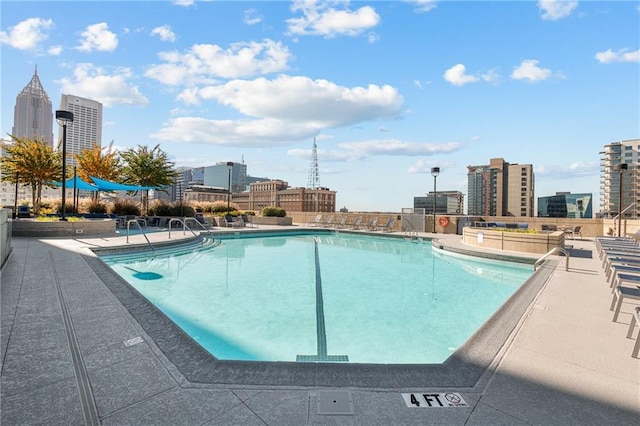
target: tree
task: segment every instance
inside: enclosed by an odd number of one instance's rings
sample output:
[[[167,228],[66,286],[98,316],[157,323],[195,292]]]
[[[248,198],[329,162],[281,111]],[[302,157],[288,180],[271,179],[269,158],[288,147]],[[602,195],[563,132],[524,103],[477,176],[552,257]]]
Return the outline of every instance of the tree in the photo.
[[[124,183],[141,186],[158,187],[165,187],[171,185],[178,174],[174,167],[174,163],[168,160],[167,154],[156,145],[151,151],[147,146],[140,145],[136,148],[131,148],[119,154],[124,163],[122,170],[122,175],[124,178]],[[144,190],[142,199],[143,211],[148,213],[148,190]]]
[[[6,147],[6,155],[1,158],[0,166],[2,171],[2,175],[7,176],[7,180],[13,183],[24,183],[32,187],[32,202],[35,215],[39,214],[41,202],[43,186],[56,187],[47,182],[58,181],[62,178],[62,152],[56,151],[43,140],[39,138],[30,139],[26,137],[20,138],[9,135],[14,141],[13,145]]]
[[[110,181],[115,181],[120,177],[121,160],[117,152],[112,150],[112,141],[108,147],[101,148],[95,141],[90,149],[86,149],[74,156],[78,164],[77,175],[86,182],[91,182],[90,176],[94,176],[98,178]],[[95,191],[93,195],[94,202],[99,199],[99,191]]]

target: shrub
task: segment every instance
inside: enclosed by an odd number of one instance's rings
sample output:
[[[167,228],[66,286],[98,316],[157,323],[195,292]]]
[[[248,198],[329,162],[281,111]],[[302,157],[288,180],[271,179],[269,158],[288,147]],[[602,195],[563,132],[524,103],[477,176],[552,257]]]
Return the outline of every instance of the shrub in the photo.
[[[65,214],[73,214],[74,212],[74,207],[73,202],[69,203],[70,202],[65,202]],[[61,214],[62,212],[62,202],[60,201],[56,201],[54,205],[54,209],[56,214]],[[42,214],[42,210],[41,208],[41,212]]]
[[[153,216],[171,216],[171,209],[172,209],[171,205],[162,200],[154,200],[149,208],[149,214]]]
[[[190,217],[195,215],[196,209],[188,203],[184,203],[176,202],[172,204],[167,203],[161,200],[158,200],[153,202],[149,209],[149,215],[156,216]]]
[[[262,216],[267,217],[286,217],[286,213],[285,209],[277,207],[265,207],[262,211]]]
[[[116,199],[113,204],[112,213],[118,215],[140,215],[140,208],[138,204],[134,201],[129,199]]]
[[[107,213],[107,204],[103,203],[98,200],[92,200],[91,202],[86,205],[86,208],[87,212],[92,213]]]
[[[191,205],[183,203],[182,204],[178,203],[174,203],[172,206],[171,211],[171,216],[186,217],[191,217],[195,215],[195,210]]]

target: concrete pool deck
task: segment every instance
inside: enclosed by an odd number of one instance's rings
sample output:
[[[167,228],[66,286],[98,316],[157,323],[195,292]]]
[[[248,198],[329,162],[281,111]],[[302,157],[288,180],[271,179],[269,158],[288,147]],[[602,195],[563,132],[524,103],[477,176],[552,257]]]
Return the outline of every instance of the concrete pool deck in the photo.
[[[12,253],[1,272],[1,420],[3,424],[205,425],[315,425],[488,424],[629,425],[640,422],[640,360],[630,356],[634,341],[626,338],[633,304],[624,304],[618,322],[612,322],[611,293],[591,240],[574,240],[568,272],[564,270],[564,258],[555,267],[493,362],[473,387],[416,386],[420,379],[406,386],[380,387],[346,385],[338,387],[314,386],[213,384],[189,381],[167,354],[179,357],[183,348],[176,342],[151,337],[110,289],[106,278],[86,261],[86,248],[122,245],[125,237],[62,239],[14,238]],[[458,392],[469,407],[433,408],[408,408],[401,393],[434,393]],[[353,414],[336,415],[318,414],[318,401],[323,402],[329,391],[349,391]],[[443,245],[460,250],[472,249],[461,244],[459,236],[435,235]],[[149,234],[151,241],[166,240],[166,234]],[[171,239],[184,238],[177,231]]]

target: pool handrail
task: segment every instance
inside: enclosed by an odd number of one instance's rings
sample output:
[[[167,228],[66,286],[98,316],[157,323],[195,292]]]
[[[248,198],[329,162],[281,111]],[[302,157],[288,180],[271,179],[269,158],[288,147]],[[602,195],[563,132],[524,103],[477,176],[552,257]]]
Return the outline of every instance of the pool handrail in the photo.
[[[534,270],[537,270],[538,264],[543,261],[548,257],[558,251],[564,254],[566,258],[565,270],[568,271],[569,269],[569,260],[570,256],[569,252],[565,249],[561,247],[555,247],[552,249],[540,258],[534,263]]]
[[[141,219],[131,219],[127,221],[127,232],[126,243],[129,243],[129,237],[130,225],[131,223],[135,223],[136,225],[147,242],[147,243],[151,249],[153,254],[155,255],[155,250],[153,246],[148,238],[146,234],[140,225],[139,220]],[[143,219],[145,223],[147,221]]]
[[[410,221],[406,220],[403,216],[402,221],[402,229],[404,233],[405,238],[416,239],[418,238],[418,232]],[[404,227],[405,223],[410,226],[408,227]]]
[[[171,237],[172,224],[175,222],[182,223],[183,227],[183,236],[188,229],[195,237],[199,238],[202,244],[204,245],[204,238],[200,234],[196,234],[186,223],[187,219],[191,219],[195,221],[195,223],[199,224],[209,235],[213,237],[213,233],[201,223],[197,219],[190,217],[185,217],[181,218],[171,218],[168,225],[169,228],[168,235],[169,240]],[[215,237],[214,240],[215,243]]]

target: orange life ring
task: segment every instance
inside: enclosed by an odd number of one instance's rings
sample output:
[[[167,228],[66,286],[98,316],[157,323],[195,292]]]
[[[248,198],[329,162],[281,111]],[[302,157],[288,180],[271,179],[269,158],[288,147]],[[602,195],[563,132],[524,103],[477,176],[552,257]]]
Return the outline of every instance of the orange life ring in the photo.
[[[439,218],[439,222],[440,226],[445,227],[449,224],[449,220],[448,217],[444,217],[444,216]]]

